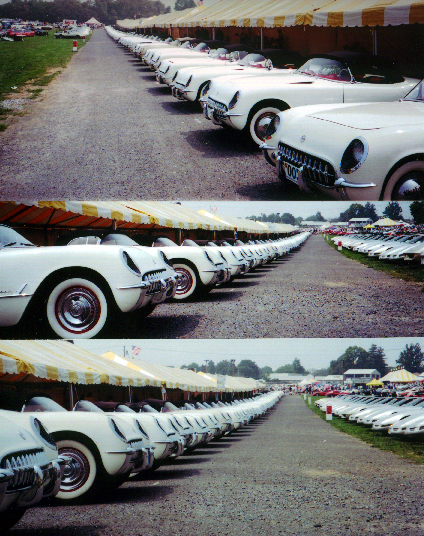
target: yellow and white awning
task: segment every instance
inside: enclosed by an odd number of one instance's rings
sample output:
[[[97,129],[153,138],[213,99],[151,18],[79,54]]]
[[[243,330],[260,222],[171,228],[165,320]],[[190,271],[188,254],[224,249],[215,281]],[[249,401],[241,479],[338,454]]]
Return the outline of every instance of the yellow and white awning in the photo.
[[[146,385],[145,379],[133,371],[127,370],[121,366],[111,363],[88,351],[78,347],[66,341],[48,341],[39,340],[35,341],[0,341],[0,381],[18,381],[29,375],[46,380],[50,380],[80,384],[99,384],[104,383],[113,385],[141,387]],[[2,376],[6,373],[10,376]]]
[[[412,382],[419,381],[420,377],[404,369],[400,369],[398,370],[392,371],[385,375],[384,377],[380,378],[380,381],[385,382],[399,383],[403,382],[407,383],[408,382]]]
[[[269,234],[270,232],[267,224],[265,223],[242,218],[239,218],[222,215],[215,213],[211,213],[203,209],[198,211],[198,213],[218,221],[233,228],[240,232],[243,231],[248,233],[261,234]]]

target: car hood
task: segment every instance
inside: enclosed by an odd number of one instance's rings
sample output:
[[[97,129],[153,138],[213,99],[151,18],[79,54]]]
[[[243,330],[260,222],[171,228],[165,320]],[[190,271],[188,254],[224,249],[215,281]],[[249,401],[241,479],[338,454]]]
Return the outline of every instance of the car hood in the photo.
[[[392,127],[396,126],[397,129],[410,125],[418,125],[423,123],[424,117],[424,103],[408,101],[402,101],[398,102],[374,103],[340,107],[329,110],[307,114],[311,117],[348,127],[363,130],[372,130]]]
[[[290,70],[272,71],[268,71],[264,69],[263,73],[253,72],[253,76],[245,77],[241,85],[237,76],[231,77],[227,77],[225,85],[231,87],[231,91],[235,88],[242,90],[244,94],[248,91],[253,91],[259,93],[261,93],[268,88],[275,88],[275,85],[315,84],[320,81],[312,76],[294,73]],[[274,74],[271,77],[263,76],[266,72]],[[217,85],[216,90],[219,94],[220,89]]]

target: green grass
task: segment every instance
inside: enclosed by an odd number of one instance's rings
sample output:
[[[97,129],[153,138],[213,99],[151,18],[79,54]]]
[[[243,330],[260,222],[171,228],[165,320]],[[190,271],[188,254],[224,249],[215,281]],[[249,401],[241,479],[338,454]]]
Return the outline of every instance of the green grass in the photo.
[[[407,281],[411,281],[420,283],[424,283],[424,270],[422,265],[418,264],[409,265],[403,261],[395,262],[383,261],[373,257],[369,257],[365,254],[356,252],[343,248],[341,254],[348,258],[359,262],[375,270],[379,270],[392,276]],[[337,251],[337,246],[331,240],[327,242]]]
[[[20,88],[29,82],[42,86],[48,84],[55,75],[48,74],[49,69],[64,68],[73,55],[72,46],[72,39],[54,39],[52,30],[47,37],[29,37],[20,42],[0,41],[0,63],[2,67],[0,71],[0,100],[4,99],[7,94],[18,92]],[[83,45],[83,39],[77,39],[78,49]]]
[[[375,448],[391,452],[401,457],[418,464],[424,464],[424,436],[393,436],[389,435],[385,432],[378,432],[372,431],[370,427],[366,427],[340,418],[333,415],[333,419],[326,422],[341,432],[346,433],[361,440]],[[326,414],[313,404],[314,402],[322,397],[317,396],[311,398],[312,405],[308,405],[308,396],[306,402],[310,409],[316,413],[321,419],[326,420]]]

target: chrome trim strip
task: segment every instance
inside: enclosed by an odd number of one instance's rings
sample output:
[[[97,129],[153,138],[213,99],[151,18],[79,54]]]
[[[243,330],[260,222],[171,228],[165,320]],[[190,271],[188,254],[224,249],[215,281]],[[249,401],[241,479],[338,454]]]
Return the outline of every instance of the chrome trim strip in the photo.
[[[342,178],[340,178],[336,180],[334,184],[334,188],[342,188],[346,187],[353,188],[367,188],[374,187],[377,185],[373,183],[363,184],[351,183]]]

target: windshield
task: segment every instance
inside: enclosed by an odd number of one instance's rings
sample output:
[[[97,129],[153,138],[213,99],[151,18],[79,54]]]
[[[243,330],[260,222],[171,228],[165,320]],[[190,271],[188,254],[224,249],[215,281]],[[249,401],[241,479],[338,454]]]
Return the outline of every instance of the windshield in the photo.
[[[193,49],[196,51],[201,51],[201,52],[209,50],[209,48],[207,44],[205,43],[200,43]]]
[[[37,247],[22,236],[14,230],[8,227],[4,226],[0,226],[0,249],[4,247],[15,247],[30,246]]]
[[[309,60],[299,68],[297,72],[322,78],[347,81],[351,81],[351,75],[348,69],[343,64],[336,60],[327,58],[313,58]]]
[[[424,89],[423,87],[424,81],[423,79],[405,98],[405,100],[414,101],[421,101],[421,103],[424,99],[423,93]]]
[[[160,237],[162,238],[157,238],[155,242],[154,243],[154,247],[170,247],[177,246],[177,244],[168,238],[166,237]]]
[[[260,67],[265,67],[266,58],[262,55],[261,54],[251,53],[252,54],[248,54],[241,59],[237,62],[239,65],[257,67],[262,68]]]
[[[188,239],[187,239],[182,242],[182,246],[200,247],[199,245],[192,240]]]
[[[50,399],[45,397],[33,397],[23,406],[22,411],[25,412],[66,412],[68,411],[57,403]]]
[[[101,245],[110,245],[133,246],[138,246],[137,242],[136,242],[129,237],[125,235],[121,234],[109,234],[104,237],[101,241]]]
[[[103,410],[98,407],[90,401],[85,400],[81,400],[76,403],[73,409],[73,411],[82,411],[86,412],[103,413]]]

